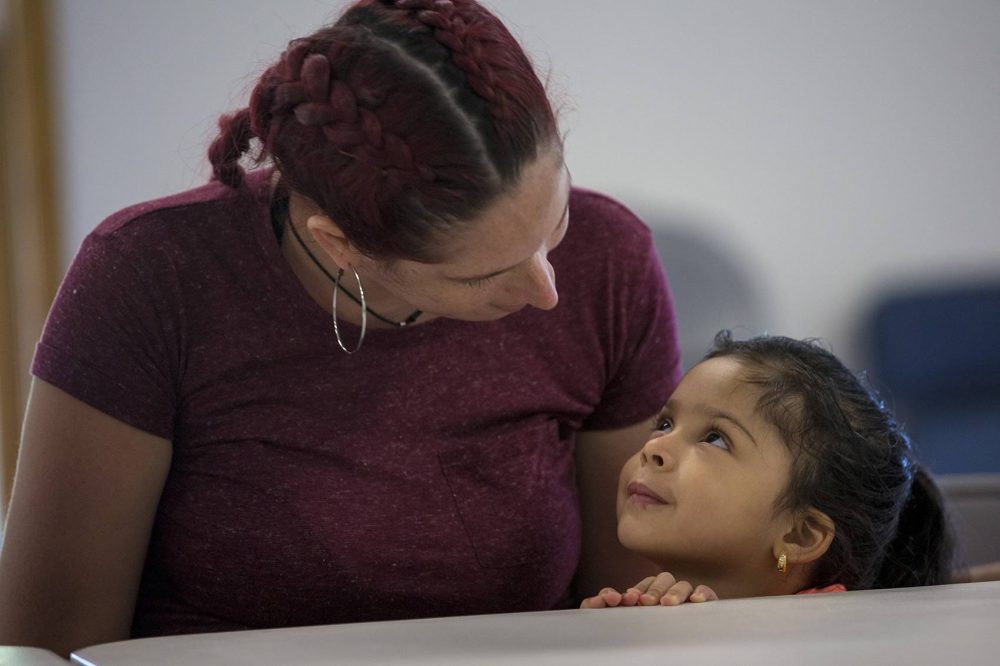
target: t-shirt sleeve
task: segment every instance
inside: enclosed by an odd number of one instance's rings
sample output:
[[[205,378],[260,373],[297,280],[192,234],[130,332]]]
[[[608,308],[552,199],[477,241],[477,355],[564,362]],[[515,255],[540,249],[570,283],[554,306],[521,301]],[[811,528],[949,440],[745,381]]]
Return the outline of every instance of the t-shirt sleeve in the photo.
[[[622,343],[616,356],[618,360],[599,406],[584,424],[584,429],[605,430],[633,425],[657,413],[679,382],[683,371],[679,347],[673,300],[661,263],[650,235],[647,230],[638,251],[637,267],[630,282],[622,286],[620,291],[627,300],[619,311],[624,315]]]
[[[95,232],[86,238],[65,277],[50,311],[33,359],[32,374],[109,415],[144,431],[165,438],[172,438],[175,407],[174,373],[169,360],[177,355],[169,343],[161,307],[156,302],[163,292],[144,283],[135,259],[129,260],[117,245],[115,238]]]

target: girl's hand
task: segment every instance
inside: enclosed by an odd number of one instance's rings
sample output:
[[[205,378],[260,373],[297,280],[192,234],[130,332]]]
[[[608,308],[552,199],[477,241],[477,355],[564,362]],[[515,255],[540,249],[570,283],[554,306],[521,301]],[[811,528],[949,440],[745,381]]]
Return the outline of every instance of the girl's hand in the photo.
[[[627,597],[613,588],[607,587],[601,590],[596,596],[585,598],[581,604],[580,608],[605,608],[614,607],[622,605],[634,606],[638,596]]]
[[[677,581],[673,575],[666,571],[656,576],[647,577],[634,586],[622,593],[612,588],[604,588],[595,596],[587,598],[581,603],[581,608],[602,608],[639,605],[646,606],[658,605],[669,606],[679,605],[686,602],[699,603],[718,599],[717,595],[710,587],[703,585],[694,586],[687,581]]]
[[[663,572],[654,577],[647,577],[625,592],[623,596],[624,605],[637,605],[646,606],[657,605],[670,606],[679,605],[686,602],[699,603],[718,599],[717,595],[710,587],[703,585],[694,586],[688,581],[678,581],[670,572]]]

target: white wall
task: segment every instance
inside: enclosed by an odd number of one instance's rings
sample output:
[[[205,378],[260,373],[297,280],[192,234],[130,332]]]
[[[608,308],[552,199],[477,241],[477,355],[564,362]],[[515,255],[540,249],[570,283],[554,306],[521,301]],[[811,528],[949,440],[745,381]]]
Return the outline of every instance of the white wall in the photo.
[[[574,0],[495,0],[491,3],[528,47],[561,104],[575,183],[608,191],[641,212],[649,223],[712,248],[699,273],[677,277],[682,316],[697,304],[700,276],[742,274],[732,293],[753,301],[737,320],[701,322],[703,328],[746,325],[746,331],[823,337],[852,364],[860,357],[855,334],[869,304],[884,288],[917,280],[949,280],[1000,273],[1000,3],[993,0],[728,0]],[[56,2],[67,263],[85,233],[108,214],[124,205],[198,184],[207,176],[203,155],[219,113],[243,105],[255,77],[289,40],[337,14],[340,2],[313,0],[60,0]],[[686,347],[701,350],[709,341],[702,330],[682,329]]]

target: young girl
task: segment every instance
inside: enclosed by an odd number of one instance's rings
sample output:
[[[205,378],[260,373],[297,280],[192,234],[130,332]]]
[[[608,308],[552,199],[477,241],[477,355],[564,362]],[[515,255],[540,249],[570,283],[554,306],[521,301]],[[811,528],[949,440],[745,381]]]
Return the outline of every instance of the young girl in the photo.
[[[948,582],[953,542],[938,489],[927,472],[915,461],[910,442],[881,401],[833,355],[813,344],[780,337],[763,337],[736,342],[724,331],[707,357],[688,372],[662,410],[650,439],[621,469],[618,494],[618,536],[623,545],[655,562],[665,573],[648,578],[623,593],[607,587],[582,603],[583,608],[699,602],[711,599],[927,585]]]

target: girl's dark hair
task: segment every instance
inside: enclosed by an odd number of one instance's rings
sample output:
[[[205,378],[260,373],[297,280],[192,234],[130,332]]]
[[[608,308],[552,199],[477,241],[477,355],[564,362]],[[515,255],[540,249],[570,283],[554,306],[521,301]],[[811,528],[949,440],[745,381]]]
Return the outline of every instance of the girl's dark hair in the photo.
[[[560,144],[555,117],[544,89],[522,48],[497,18],[473,0],[360,0],[347,9],[338,21],[308,37],[292,41],[277,63],[264,71],[251,96],[249,107],[220,119],[220,134],[208,151],[215,178],[234,188],[242,185],[244,173],[239,163],[256,137],[260,144],[254,156],[259,163],[271,157],[280,171],[284,186],[312,200],[342,228],[354,245],[370,256],[437,261],[433,232],[444,232],[456,222],[475,218],[499,196],[517,186],[524,165],[536,158],[543,148]]]
[[[930,475],[915,461],[910,441],[878,396],[834,356],[813,341],[801,341],[779,336],[766,336],[735,342],[727,330],[715,337],[715,345],[705,358],[731,357],[743,363],[746,379],[760,390],[757,410],[778,429],[793,455],[791,478],[777,508],[795,510],[813,507],[827,514],[835,524],[836,534],[827,553],[816,563],[811,584],[818,587],[840,582],[850,589],[888,588],[947,583],[951,574],[954,540],[939,490]]]

